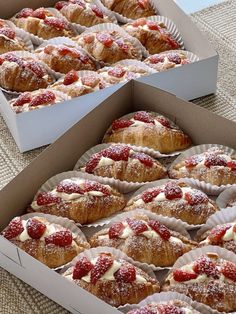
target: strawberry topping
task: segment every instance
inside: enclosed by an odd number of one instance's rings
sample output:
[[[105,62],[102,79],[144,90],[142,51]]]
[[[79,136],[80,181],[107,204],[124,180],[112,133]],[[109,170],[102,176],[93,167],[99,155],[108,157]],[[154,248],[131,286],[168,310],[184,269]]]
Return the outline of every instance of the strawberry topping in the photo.
[[[55,8],[60,11],[62,8],[69,5],[69,3],[65,1],[60,1],[55,4]]]
[[[135,281],[136,279],[136,271],[135,267],[131,264],[125,263],[125,264],[120,267],[120,268],[114,275],[117,281],[125,282],[126,283],[130,283]]]
[[[227,162],[225,158],[221,156],[214,154],[207,154],[205,160],[204,165],[205,163],[205,166],[209,168],[213,166],[227,166]]]
[[[66,85],[70,85],[77,81],[79,77],[78,78],[78,73],[74,70],[72,70],[66,74],[64,78],[63,84]]]
[[[158,23],[148,20],[147,21],[147,25],[150,30],[159,30],[160,29],[160,25],[159,27]]]
[[[193,267],[194,272],[199,275],[206,274],[204,275],[210,276],[216,279],[218,279],[220,275],[218,269],[217,269],[215,264],[210,258],[206,256],[203,256],[199,258],[194,262]]]
[[[64,30],[69,28],[69,24],[64,20],[59,18],[53,17],[48,18],[48,17],[44,19],[44,23],[49,26],[55,28],[59,30]]]
[[[229,261],[224,261],[224,263],[222,267],[221,266],[221,271],[224,276],[229,279],[235,282],[236,282],[236,265],[233,263]]]
[[[157,233],[159,234],[162,239],[168,241],[171,236],[171,234],[168,228],[164,225],[163,225],[158,221],[154,220],[150,220],[148,223],[151,228]]]
[[[109,158],[115,161],[128,161],[130,150],[131,148],[127,147],[129,146],[121,145],[115,145],[108,147],[108,148],[101,151],[102,156],[105,157]]]
[[[30,218],[27,222],[26,227],[28,235],[33,239],[40,239],[44,233],[46,229],[46,225],[40,221],[34,218]]]
[[[127,218],[126,220],[129,226],[136,235],[137,235],[144,232],[148,230],[148,227],[146,223],[140,220],[133,219]]]
[[[159,312],[157,313],[162,314],[184,314],[186,313],[184,309],[183,311],[181,308],[174,305],[164,304],[159,304],[158,303],[157,308]],[[141,313],[144,314],[146,313]],[[152,314],[154,313],[149,313]]]
[[[129,49],[129,46],[125,43],[123,39],[118,39],[117,38],[116,43],[119,47],[120,49],[121,47],[121,49],[124,53],[128,53]]]
[[[227,162],[227,167],[228,167],[232,170],[236,170],[236,161],[232,161],[234,160]]]
[[[213,244],[218,244],[223,241],[222,240],[222,239],[226,232],[230,227],[230,225],[226,226],[217,226],[211,230],[210,234],[208,236],[209,241]]]
[[[112,124],[112,130],[116,130],[128,127],[132,125],[133,124],[135,123],[129,120],[117,119],[119,120],[115,120]]]
[[[168,182],[165,187],[164,190],[164,192],[166,199],[171,200],[181,198],[183,194],[182,190],[177,184],[172,182]]]
[[[81,80],[82,84],[90,87],[93,88],[97,86],[100,80],[99,78],[94,76],[95,75],[88,75],[86,76],[81,78]]]
[[[195,279],[199,276],[197,274],[193,273],[189,273],[185,271],[179,270],[174,270],[173,273],[173,277],[175,281],[179,282],[183,282],[188,281],[194,279]]]
[[[70,55],[71,57],[75,58],[79,58],[80,56],[80,54],[76,49],[70,48],[66,46],[62,46],[58,48],[58,53],[62,56]]]
[[[103,193],[105,196],[109,196],[110,194],[110,193],[109,189],[105,186],[99,183],[100,182],[90,181],[85,181],[84,187],[84,191],[86,192],[95,191]]]
[[[132,26],[136,27],[141,26],[147,25],[146,24],[146,19],[145,18],[141,18],[139,19],[138,19],[133,22],[132,21]]]
[[[41,7],[41,8],[36,9],[33,13],[32,16],[39,19],[44,19],[46,18],[46,14],[45,9]]]
[[[16,34],[15,31],[8,27],[2,27],[4,28],[0,28],[0,35],[3,35],[9,38],[10,39],[14,39]]]
[[[24,230],[24,228],[20,217],[17,217],[12,220],[11,221],[7,227],[3,232],[3,236],[7,239],[10,240],[16,237],[21,234]]]
[[[151,202],[155,197],[159,195],[162,191],[160,188],[154,188],[150,190],[148,190],[142,193],[142,197],[141,197],[144,202],[147,203]]]
[[[201,204],[208,203],[209,200],[208,199],[207,195],[200,191],[194,191],[191,193],[189,192],[185,193],[185,199],[191,206]]]
[[[85,34],[84,36],[83,34],[83,39],[86,44],[89,44],[93,42],[94,40],[94,35],[92,34]]]
[[[199,156],[196,155],[188,157],[185,161],[185,166],[189,168],[194,167],[200,163],[202,161],[203,157],[199,155],[197,155]]]
[[[76,279],[80,279],[88,274],[92,269],[94,267],[92,263],[86,257],[82,257],[80,258],[79,258],[74,267],[73,272],[72,278],[76,280]]]
[[[59,184],[56,189],[57,191],[57,192],[69,194],[75,193],[83,195],[84,193],[83,189],[75,182],[71,181],[69,182],[65,180],[60,183]]]
[[[108,48],[112,46],[113,42],[113,41],[112,37],[108,34],[104,33],[97,33],[96,36],[97,40],[102,43],[102,44]]]
[[[166,118],[159,116],[155,118],[157,119],[156,120],[163,126],[168,128],[172,128],[171,127],[170,123]]]
[[[32,98],[32,100],[30,102],[30,106],[34,107],[35,106],[46,105],[51,104],[55,102],[56,98],[55,94],[51,91],[45,91],[40,94]]]
[[[102,18],[104,17],[103,14],[102,10],[96,5],[92,5],[91,8],[93,12],[94,12],[97,17]]]
[[[97,260],[95,265],[94,266],[91,271],[91,282],[92,284],[96,284],[96,283],[107,271],[113,264],[113,259],[110,254],[100,254],[100,255]]]
[[[16,16],[16,18],[26,18],[33,15],[33,11],[34,13],[33,9],[29,8],[25,8],[21,10]]]
[[[47,237],[45,237],[45,241],[46,245],[51,244],[53,244],[57,246],[64,247],[68,246],[72,244],[73,239],[71,231],[67,230],[61,230],[63,231],[58,231],[52,234]]]
[[[124,226],[122,222],[118,222],[113,224],[112,224],[110,228],[109,229],[109,239],[115,239],[119,238],[123,231],[125,227]]]
[[[54,196],[49,192],[43,192],[38,194],[37,199],[36,201],[38,206],[43,206],[59,203],[61,202],[61,198],[59,197]]]
[[[144,153],[136,152],[131,154],[130,158],[134,159],[138,159],[141,163],[148,167],[152,167],[154,162],[154,160],[148,155]]]
[[[126,72],[126,70],[120,66],[116,66],[116,67],[109,69],[107,73],[111,76],[113,76],[117,78],[120,78],[124,76]]]
[[[31,70],[37,77],[41,78],[45,75],[45,71],[42,65],[39,63],[33,60],[28,60],[26,61],[25,62],[25,67]]]
[[[102,156],[100,153],[95,153],[97,154],[92,155],[89,160],[86,164],[85,171],[88,173],[93,173],[93,172],[98,165],[100,160]]]
[[[176,64],[181,64],[181,60],[180,56],[176,53],[171,52],[173,53],[168,53],[167,56],[170,62],[172,62]]]
[[[22,94],[14,101],[13,106],[23,106],[25,104],[30,102],[31,100],[31,94],[29,93],[24,93]]]
[[[140,111],[136,113],[135,114],[133,118],[135,120],[142,121],[140,122],[150,123],[154,124],[154,120],[153,118],[148,112],[144,111]]]
[[[151,63],[154,64],[160,63],[163,63],[165,59],[165,56],[164,55],[160,55],[157,54],[155,55],[150,56],[147,60]]]

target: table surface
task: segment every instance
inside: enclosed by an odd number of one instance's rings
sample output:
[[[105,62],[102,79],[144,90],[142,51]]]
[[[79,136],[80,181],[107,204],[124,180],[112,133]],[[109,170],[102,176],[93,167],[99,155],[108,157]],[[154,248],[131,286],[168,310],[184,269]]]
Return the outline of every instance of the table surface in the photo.
[[[218,4],[221,2],[223,2],[223,0],[176,0],[176,3],[187,13],[192,13],[201,10],[205,8],[213,5]]]

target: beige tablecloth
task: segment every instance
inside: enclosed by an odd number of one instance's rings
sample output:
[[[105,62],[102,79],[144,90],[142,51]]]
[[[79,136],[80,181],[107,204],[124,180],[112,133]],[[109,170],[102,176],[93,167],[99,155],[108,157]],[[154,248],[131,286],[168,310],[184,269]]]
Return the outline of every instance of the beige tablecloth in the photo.
[[[236,121],[236,30],[236,0],[230,0],[194,14],[193,19],[208,38],[220,55],[220,60],[218,86],[217,94],[199,99],[194,102],[208,109],[225,117]],[[0,313],[9,314],[15,313],[20,314],[26,313],[29,314],[33,313],[44,314],[48,313],[52,314],[67,313],[67,312],[38,292],[2,269],[0,269]],[[0,116],[0,179],[1,177],[0,188],[5,185],[35,157],[42,151],[42,148],[25,154],[20,154],[2,118]]]

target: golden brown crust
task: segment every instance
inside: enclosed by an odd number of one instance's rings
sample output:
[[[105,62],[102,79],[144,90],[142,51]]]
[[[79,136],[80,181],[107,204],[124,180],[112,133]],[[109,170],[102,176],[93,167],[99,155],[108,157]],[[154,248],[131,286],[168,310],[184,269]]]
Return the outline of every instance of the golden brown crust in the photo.
[[[0,54],[3,54],[12,51],[19,51],[28,50],[26,46],[26,45],[21,38],[17,37],[16,37],[13,39],[11,39],[7,37],[0,34]]]

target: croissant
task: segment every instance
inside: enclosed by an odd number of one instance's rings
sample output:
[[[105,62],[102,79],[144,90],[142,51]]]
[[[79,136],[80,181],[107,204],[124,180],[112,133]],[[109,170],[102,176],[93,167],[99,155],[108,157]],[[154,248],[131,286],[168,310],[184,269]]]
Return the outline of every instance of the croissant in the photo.
[[[11,20],[16,26],[30,33],[43,39],[48,39],[56,37],[64,36],[69,37],[75,37],[77,34],[72,28],[70,24],[66,19],[57,17],[50,11],[42,7],[35,10],[29,8],[25,8],[15,15]]]
[[[206,182],[218,186],[236,183],[236,160],[235,156],[231,156],[223,150],[217,147],[213,147],[200,154],[195,155],[188,157],[184,160],[170,168],[169,172],[169,176],[174,179],[185,178],[191,178]]]
[[[97,176],[106,177],[117,179],[122,181],[133,182],[142,182],[153,181],[165,177],[166,173],[166,169],[156,160],[152,158],[146,154],[137,152],[132,149],[126,145],[112,145],[105,149],[104,149],[97,153],[93,154],[84,166],[80,170]]]
[[[28,211],[35,211],[69,218],[75,221],[76,223],[85,224],[94,222],[99,219],[107,217],[123,209],[126,203],[125,198],[119,192],[107,185],[104,185],[97,182],[78,178],[73,178],[69,179],[66,179],[60,182],[52,191],[40,193],[36,196],[36,198],[32,203]]]
[[[91,247],[105,246],[109,247],[113,247],[120,250],[133,259],[143,263],[152,264],[158,267],[165,267],[172,266],[178,258],[185,253],[196,247],[197,243],[193,242],[178,232],[169,229],[157,220],[150,219],[145,215],[138,214],[133,217],[114,223],[108,228],[103,229],[93,235],[89,241]]]
[[[151,277],[144,271],[123,259],[115,258],[112,254],[104,252],[99,254],[97,258],[91,260],[84,256],[78,258],[77,263],[62,274],[66,278],[72,281],[76,284],[114,307],[118,307],[127,303],[134,304],[139,302],[148,296],[156,292],[159,292],[160,288],[159,282]]]
[[[83,33],[75,38],[76,43],[78,44],[86,50],[97,60],[108,64],[112,64],[125,59],[133,59],[142,60],[142,53],[140,48],[135,46],[130,40],[129,38],[123,36],[117,31],[111,31],[103,30],[105,31],[89,32]]]
[[[131,0],[127,1],[123,0],[101,0],[101,1],[107,8],[120,14],[128,18],[133,19],[137,19],[142,17],[146,17],[154,15],[156,15],[156,13],[152,7],[150,1],[148,0]]]
[[[55,78],[49,72],[44,63],[42,63],[33,58],[29,57],[23,57],[17,56],[14,52],[10,52],[0,56],[0,86],[5,89],[12,91],[21,92],[32,91],[37,90],[41,88],[47,88],[51,84],[55,82]]]
[[[124,30],[132,36],[138,39],[151,55],[152,54],[158,53],[169,50],[179,49],[180,47],[178,43],[167,29],[165,24],[143,18],[136,20],[126,24],[123,26]]]
[[[157,214],[170,217],[174,217],[188,223],[192,225],[204,224],[209,217],[217,211],[219,210],[215,202],[208,198],[206,194],[199,190],[193,188],[182,182],[169,181],[165,184],[152,188],[147,189],[140,194],[130,199],[124,211],[129,211],[138,208],[143,208],[151,211]]]
[[[81,237],[74,234],[69,230],[57,224],[51,223],[45,218],[36,216],[26,220],[16,216],[3,231],[1,235],[30,255],[51,268],[56,268],[66,264],[81,252],[89,248],[89,244],[83,239]]]
[[[60,1],[55,4],[55,8],[59,10],[61,14],[65,16],[70,22],[79,24],[88,27],[90,27],[97,24],[113,22],[111,18],[99,7],[95,4],[87,2],[83,0],[71,0],[67,1]]]
[[[186,295],[196,301],[203,303],[220,312],[232,312],[236,310],[236,264],[221,258],[216,253],[210,253],[200,257],[192,263],[184,266],[178,269],[175,269],[170,273],[162,287],[162,291],[173,291],[185,294]]]
[[[103,139],[103,143],[112,143],[110,142],[131,144],[133,145],[148,147],[158,151],[162,153],[170,153],[175,151],[182,150],[188,148],[191,144],[190,138],[171,121],[165,117],[157,113],[144,111],[139,111],[134,113],[128,118],[122,118],[114,121],[110,127],[107,131]]]

